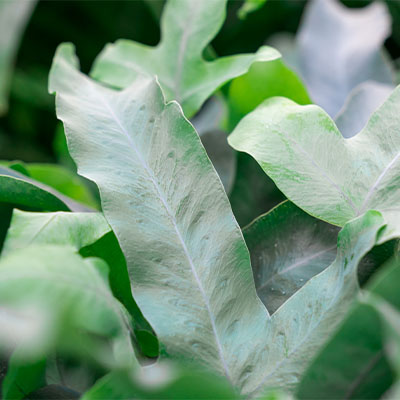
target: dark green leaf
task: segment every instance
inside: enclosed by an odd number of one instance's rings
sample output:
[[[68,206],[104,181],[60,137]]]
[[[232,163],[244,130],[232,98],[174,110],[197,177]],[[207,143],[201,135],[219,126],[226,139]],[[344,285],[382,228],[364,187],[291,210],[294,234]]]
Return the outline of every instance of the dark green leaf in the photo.
[[[90,209],[60,193],[51,187],[28,177],[12,169],[6,167],[0,166],[0,179],[1,183],[0,194],[0,202],[6,203],[24,208],[48,211],[55,211],[59,210],[64,211],[90,211]]]
[[[333,262],[336,256],[336,249],[338,228],[310,216],[290,202],[286,201],[276,207],[268,213],[259,217],[243,230],[245,240],[250,252],[252,267],[258,295],[272,315],[281,305],[303,286],[309,279],[321,272]]]
[[[237,153],[237,159],[236,178],[231,192],[229,198],[235,217],[242,228],[252,221],[252,220],[268,211],[278,204],[286,199],[276,186],[274,182],[268,177],[254,159],[245,153]]]

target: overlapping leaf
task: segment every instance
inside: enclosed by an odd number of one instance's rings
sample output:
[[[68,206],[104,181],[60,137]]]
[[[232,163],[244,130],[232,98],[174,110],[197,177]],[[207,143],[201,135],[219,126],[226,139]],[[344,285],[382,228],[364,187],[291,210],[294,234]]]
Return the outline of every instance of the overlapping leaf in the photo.
[[[21,360],[40,360],[57,346],[80,352],[87,352],[104,364],[110,366],[124,366],[137,364],[130,342],[129,322],[120,304],[113,296],[103,275],[107,270],[106,264],[98,259],[83,259],[68,247],[55,245],[33,245],[2,257],[0,264],[0,296],[1,316],[0,334],[3,352],[6,346],[11,348],[18,347],[18,354]],[[114,360],[103,340],[96,339],[95,335],[113,340]],[[91,347],[84,349],[90,339]]]
[[[190,366],[162,362],[133,372],[129,371],[115,371],[105,376],[101,379],[89,390],[82,397],[83,400],[100,400],[104,399],[113,400],[119,400],[123,398],[158,399],[185,400],[216,399],[224,399],[229,400],[238,399],[239,397],[235,390],[230,386],[226,380],[219,376],[213,375],[204,372],[200,373]]]
[[[91,211],[87,207],[60,193],[51,187],[28,177],[10,168],[0,166],[0,178],[1,182],[0,197],[1,202],[37,210],[54,211],[60,210],[63,211]]]
[[[50,90],[57,92],[57,115],[64,123],[71,153],[82,175],[95,181],[99,187],[105,216],[116,234],[127,259],[134,295],[145,316],[154,328],[161,342],[163,356],[195,360],[224,375],[244,393],[258,393],[270,385],[292,386],[353,299],[357,292],[356,268],[361,257],[375,244],[377,232],[384,226],[380,213],[370,212],[347,225],[339,236],[339,251],[336,260],[327,268],[308,282],[270,318],[256,295],[247,249],[231,211],[220,181],[205,154],[198,137],[175,102],[165,104],[159,86],[153,81],[142,77],[120,93],[96,84],[76,70],[77,61],[70,46],[64,45],[58,50],[51,73]]]
[[[400,137],[397,132],[400,121],[400,86],[373,115],[364,129],[357,135],[349,139],[344,139],[333,122],[323,110],[316,106],[300,106],[290,100],[282,98],[274,98],[266,101],[241,121],[228,140],[235,149],[251,154],[287,197],[306,212],[330,223],[342,226],[348,221],[371,209],[380,210],[388,224],[379,242],[400,236],[400,210],[398,205],[400,198],[399,181],[400,155]]]
[[[308,215],[291,203],[286,201],[275,208],[267,214],[261,216],[243,230],[244,236],[251,255],[251,261],[258,295],[272,315],[280,306],[305,284],[308,280],[322,271],[332,263],[336,256],[337,235],[339,228],[318,220]]]
[[[163,346],[162,354],[198,359],[240,386],[249,378],[245,372],[255,366],[254,350],[245,345],[249,340],[257,342],[261,332],[265,332],[267,312],[256,295],[247,248],[229,206],[228,199],[192,125],[185,119],[178,104],[172,101],[166,105],[157,82],[144,78],[139,79],[124,91],[118,92],[100,86],[77,71],[71,46],[61,46],[54,63],[50,80],[50,90],[57,90],[57,115],[64,122],[71,153],[78,166],[79,173],[96,182],[100,190],[104,214],[117,236],[127,260],[134,296],[145,316],[154,328]],[[218,221],[219,229],[210,229]]]
[[[277,188],[275,184],[264,172],[254,159],[245,153],[237,153],[237,159],[236,178],[229,197],[232,209],[237,220],[241,227],[246,226],[259,216],[269,211],[275,206],[286,199],[282,192]]]
[[[398,260],[394,260],[381,271],[367,287],[368,292],[380,296],[372,298],[366,294],[348,315],[338,331],[320,353],[306,372],[297,391],[299,398],[319,398],[323,397],[336,398],[356,399],[361,398],[381,398],[396,378],[391,365],[391,358],[395,355],[396,349],[389,345],[394,338],[396,343],[396,334],[393,330],[393,321],[400,320],[398,290],[400,271]],[[391,303],[391,307],[381,300]],[[400,338],[400,328],[397,334]],[[399,342],[396,346],[400,349]]]
[[[57,245],[70,246],[77,252],[86,257],[99,257],[106,261],[110,268],[109,281],[114,295],[122,302],[133,317],[133,325],[141,350],[148,356],[157,356],[157,344],[151,334],[152,330],[133,300],[125,260],[115,236],[103,215],[99,213],[72,213],[62,212],[48,213],[26,212],[14,209],[13,215],[2,252],[2,256],[27,247],[33,244],[38,245]]]
[[[254,54],[224,57],[211,61],[204,61],[203,56],[203,51],[222,26],[225,16],[226,0],[169,0],[164,9],[161,22],[162,37],[158,46],[152,47],[126,40],[119,40],[114,44],[108,45],[95,62],[92,74],[94,78],[118,88],[124,88],[134,81],[138,74],[153,76],[157,75],[167,100],[176,100],[181,104],[186,116],[190,117],[197,112],[205,100],[216,90],[228,81],[247,72],[248,68],[256,61],[270,61],[279,58],[280,54],[275,50],[266,46],[262,47]]]

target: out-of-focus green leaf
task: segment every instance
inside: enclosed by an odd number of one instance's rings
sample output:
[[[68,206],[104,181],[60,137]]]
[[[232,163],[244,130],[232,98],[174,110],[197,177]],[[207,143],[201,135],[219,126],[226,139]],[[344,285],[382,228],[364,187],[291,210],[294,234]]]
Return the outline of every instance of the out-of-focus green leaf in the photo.
[[[256,295],[247,248],[230,209],[224,190],[201,145],[199,138],[175,102],[165,103],[159,87],[155,82],[142,77],[122,92],[100,86],[76,70],[77,62],[71,46],[65,44],[57,51],[50,78],[50,90],[56,92],[57,115],[64,122],[70,150],[81,174],[97,183],[100,189],[103,210],[119,241],[126,257],[135,298],[159,337],[162,357],[166,356],[200,362],[218,374],[223,375],[244,394],[257,394],[272,386],[293,387],[312,358],[338,323],[358,292],[357,267],[360,260],[376,243],[377,234],[385,224],[380,213],[371,211],[347,224],[339,235],[339,248],[337,258],[330,266],[310,280],[271,317]],[[89,133],[96,122],[96,135]]]
[[[101,379],[87,392],[83,395],[82,400],[98,400],[102,399],[117,400],[124,398],[157,399],[185,400],[234,399],[239,399],[239,396],[224,378],[204,372],[198,372],[190,365],[186,367],[168,363],[162,362],[149,367],[145,367],[133,373],[121,372],[114,372]]]
[[[300,106],[290,100],[282,98],[273,98],[266,101],[241,121],[228,140],[235,149],[251,154],[287,197],[306,212],[328,222],[339,226],[371,209],[380,210],[388,224],[380,239],[380,243],[400,236],[400,211],[399,207],[400,193],[399,177],[400,159],[400,138],[397,127],[400,123],[400,86],[371,117],[366,127],[357,135],[349,139],[344,139],[331,119],[323,110],[316,106]]]
[[[233,80],[230,85],[228,94],[230,115],[229,126],[233,129],[240,119],[255,108],[266,99],[275,96],[281,96],[289,98],[300,104],[310,104],[310,100],[305,87],[301,81],[294,72],[287,67],[281,59],[268,62],[258,62],[253,64],[247,73]]]
[[[1,164],[39,182],[40,182],[52,188],[74,200],[93,208],[98,209],[99,205],[90,191],[83,178],[65,167],[55,164],[26,163],[19,161],[13,161],[9,162],[1,162]]]
[[[107,366],[119,366],[136,365],[137,363],[130,341],[130,323],[126,313],[121,305],[113,296],[107,282],[102,275],[108,266],[100,259],[83,259],[69,247],[54,245],[33,245],[0,258],[0,334],[2,349],[18,347],[17,360],[33,361],[42,359],[57,346],[88,355]],[[110,345],[105,342],[106,338],[111,341],[113,354],[110,354]]]
[[[258,295],[272,315],[282,304],[303,286],[310,279],[322,271],[332,263],[336,256],[336,249],[338,228],[316,219],[307,214],[290,202],[286,201],[276,207],[268,213],[259,217],[243,230],[245,240],[250,252],[252,267]]]
[[[315,359],[304,376],[297,390],[297,394],[300,399],[340,398],[353,399],[367,398],[372,399],[381,398],[396,378],[392,366],[391,360],[400,349],[400,340],[397,346],[398,350],[391,348],[390,343],[397,333],[387,331],[393,329],[390,324],[400,319],[394,309],[400,310],[399,292],[400,286],[400,265],[398,260],[394,260],[381,270],[366,287],[367,291],[379,296],[371,299],[366,293],[362,298],[362,303],[357,304],[351,311],[338,331]],[[392,305],[392,309],[379,299],[383,299]],[[397,334],[400,338],[400,328]]]
[[[120,40],[113,44],[108,45],[95,62],[91,76],[96,79],[118,88],[125,88],[135,80],[138,75],[157,76],[167,100],[177,100],[182,106],[184,113],[188,118],[194,115],[208,97],[226,82],[245,73],[255,61],[273,61],[281,56],[274,48],[263,46],[254,54],[223,57],[212,61],[204,61],[203,56],[203,51],[220,29],[225,18],[226,8],[226,0],[169,0],[164,9],[161,22],[162,37],[158,46],[152,47],[126,40]]]
[[[157,21],[159,21],[161,18],[162,12],[164,5],[165,1],[163,0],[144,0],[145,3],[149,8],[152,14]]]
[[[382,325],[378,313],[370,305],[358,305],[349,315],[338,331],[314,361],[304,376],[297,390],[297,397],[301,399],[319,399],[323,398],[332,399],[379,399],[392,383],[394,378],[389,364],[383,350]]]
[[[47,68],[43,67],[25,71],[17,68],[14,72],[11,89],[11,96],[16,98],[17,100],[22,101],[37,109],[53,110],[54,104],[51,97],[47,91],[47,86],[48,72]],[[26,0],[28,3],[30,0]]]
[[[70,155],[69,156],[68,148],[64,131],[62,123],[58,123],[55,132],[53,142],[53,149],[56,155],[58,162],[63,165],[72,170],[76,169],[75,165]]]
[[[33,244],[38,245],[59,245],[70,246],[85,257],[98,257],[106,261],[110,269],[109,279],[111,288],[114,294],[125,306],[133,317],[133,323],[139,344],[144,353],[149,356],[157,356],[158,352],[157,342],[151,334],[151,328],[141,313],[132,296],[128,274],[125,260],[117,240],[106,220],[101,213],[72,213],[64,212],[46,213],[26,212],[18,210],[14,210],[13,216],[4,246],[2,255],[8,254]]]
[[[7,109],[8,105],[8,92],[9,92],[13,66],[16,55],[19,42],[31,14],[36,4],[36,0],[23,1],[15,0],[1,0],[0,3],[0,114],[3,114]]]
[[[98,209],[99,206],[93,195],[80,177],[64,167],[54,164],[40,164],[32,163],[30,164],[24,164],[29,174],[32,178],[49,186],[55,189],[61,193],[79,202],[87,205],[92,208]]]
[[[27,394],[45,385],[45,378],[46,362],[42,360],[25,363],[22,366],[15,362],[13,357],[11,357],[8,364],[8,370],[0,391],[3,400],[19,400],[25,398]]]
[[[89,213],[49,212],[43,213],[14,210],[12,219],[3,248],[2,256],[35,244],[49,244],[70,246],[78,251],[83,248],[92,244],[111,231],[110,227],[101,213]]]
[[[274,182],[267,176],[255,160],[246,153],[237,153],[237,160],[236,176],[232,190],[229,196],[230,201],[235,217],[242,228],[254,219],[268,211],[278,204],[286,199],[285,197],[276,186]]]
[[[238,17],[241,19],[245,19],[249,13],[256,11],[262,7],[263,7],[267,0],[244,0],[243,4],[239,10],[238,11]]]
[[[30,209],[49,211],[55,211],[59,210],[66,211],[91,211],[87,207],[66,196],[49,186],[28,177],[10,168],[4,167],[0,165],[0,179],[1,183],[0,190],[0,202]]]
[[[75,391],[61,385],[51,384],[52,385],[47,385],[36,390],[28,394],[27,397],[30,400],[55,400],[53,399],[62,400],[72,400],[80,398],[80,393],[76,392]]]

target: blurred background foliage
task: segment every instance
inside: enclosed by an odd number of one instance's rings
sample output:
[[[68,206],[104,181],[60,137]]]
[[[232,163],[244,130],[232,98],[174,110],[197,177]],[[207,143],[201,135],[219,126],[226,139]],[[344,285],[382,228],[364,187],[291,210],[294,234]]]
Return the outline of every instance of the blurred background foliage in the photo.
[[[53,97],[47,93],[47,79],[52,59],[58,44],[67,41],[73,42],[76,46],[83,72],[88,72],[95,58],[107,43],[123,38],[130,39],[150,45],[157,44],[160,37],[159,20],[164,0],[94,1],[39,1],[23,34],[16,57],[15,68],[12,78],[8,112],[0,118],[0,159],[13,160],[23,160],[27,162],[59,162],[73,169],[73,165],[66,154],[63,132],[55,117]],[[242,5],[242,1],[229,1],[226,20],[223,27],[211,44],[218,56],[254,52],[272,36],[277,33],[286,32],[295,33],[298,28],[307,0],[269,0],[257,10],[249,13],[245,18],[238,18],[238,11]],[[387,4],[393,19],[393,32],[384,44],[392,59],[397,60],[400,56],[400,1],[387,0]],[[368,0],[342,1],[347,7],[362,7],[372,2]]]

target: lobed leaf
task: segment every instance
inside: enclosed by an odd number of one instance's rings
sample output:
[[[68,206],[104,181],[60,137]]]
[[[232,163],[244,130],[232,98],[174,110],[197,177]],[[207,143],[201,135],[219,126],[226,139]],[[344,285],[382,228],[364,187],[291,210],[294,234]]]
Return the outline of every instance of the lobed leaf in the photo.
[[[185,115],[189,118],[196,113],[207,98],[226,82],[245,73],[254,62],[261,61],[271,61],[280,57],[279,53],[271,47],[263,46],[254,54],[222,57],[212,61],[204,61],[203,54],[206,47],[217,33],[221,27],[225,18],[226,0],[215,1],[211,0],[169,0],[164,9],[161,21],[161,42],[155,47],[151,47],[138,43],[126,40],[120,40],[113,44],[109,44],[96,60],[91,74],[93,78],[118,88],[124,88],[131,84],[139,75],[157,76],[167,100],[177,100],[182,106]]]
[[[120,93],[103,87],[76,71],[72,47],[65,44],[57,51],[50,79],[50,91],[57,91],[57,115],[64,123],[71,154],[78,166],[78,172],[97,183],[101,194],[103,212],[119,241],[126,258],[134,296],[144,315],[153,327],[162,345],[162,355],[197,359],[239,386],[249,377],[245,372],[255,364],[254,349],[244,345],[250,341],[256,341],[265,330],[267,312],[256,295],[248,252],[240,230],[229,207],[229,203],[221,183],[204,150],[197,134],[175,101],[165,104],[159,85],[151,79],[141,78]],[[218,223],[218,230],[209,228]]]
[[[99,187],[104,214],[116,234],[127,261],[135,299],[158,335],[162,347],[161,356],[197,361],[223,376],[244,393],[254,395],[271,386],[293,386],[312,357],[324,342],[354,299],[358,291],[356,269],[361,257],[375,245],[377,236],[384,224],[382,216],[377,212],[369,212],[346,225],[340,234],[337,258],[330,266],[310,280],[270,317],[256,295],[247,248],[230,208],[225,193],[196,133],[175,102],[165,103],[160,89],[156,82],[142,77],[120,93],[106,88],[88,79],[76,69],[77,61],[70,45],[62,45],[56,54],[50,78],[50,91],[56,91],[57,115],[64,123],[71,154],[78,166],[78,173],[96,182]]]
[[[341,226],[370,209],[375,209],[381,212],[388,224],[380,239],[380,243],[400,236],[400,210],[398,206],[400,192],[398,182],[400,163],[400,137],[397,130],[400,120],[400,87],[398,87],[378,110],[373,114],[365,128],[357,135],[349,139],[344,139],[331,119],[323,110],[316,106],[300,106],[290,100],[282,98],[274,98],[266,101],[241,121],[228,139],[233,148],[251,154],[287,197],[306,212],[329,223]]]
[[[265,361],[265,369],[253,394],[257,393],[268,387],[294,388],[311,360],[328,339],[342,319],[355,299],[359,289],[357,278],[357,267],[363,255],[376,243],[377,235],[383,224],[382,216],[378,212],[370,211],[364,215],[350,222],[340,231],[338,238],[338,251],[335,261],[323,271],[311,279],[298,291],[283,304],[271,317],[271,322],[267,332],[269,347],[267,352],[268,357]]]

